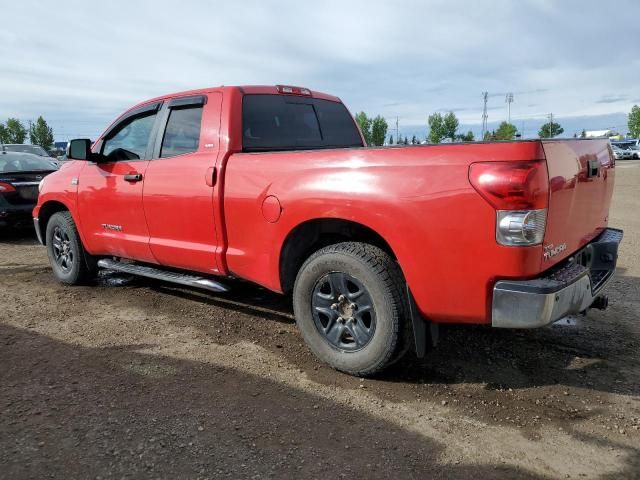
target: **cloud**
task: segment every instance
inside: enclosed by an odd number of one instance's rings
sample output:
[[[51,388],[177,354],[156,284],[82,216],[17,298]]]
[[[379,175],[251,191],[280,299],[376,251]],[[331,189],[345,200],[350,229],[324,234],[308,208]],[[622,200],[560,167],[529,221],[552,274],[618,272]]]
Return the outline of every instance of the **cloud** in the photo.
[[[490,122],[505,119],[504,92],[513,92],[512,119],[542,117],[551,111],[557,116],[603,115],[630,109],[640,73],[640,65],[631,36],[640,13],[637,0],[621,0],[616,7],[625,13],[612,22],[602,16],[602,2],[570,0],[564,2],[499,0],[488,2],[434,0],[430,1],[326,0],[309,7],[299,1],[281,0],[276,4],[254,0],[240,0],[236,2],[123,0],[95,3],[88,9],[86,2],[70,0],[52,3],[24,0],[3,5],[4,22],[0,35],[2,70],[0,77],[0,120],[12,115],[26,120],[42,114],[50,121],[57,136],[95,136],[124,109],[144,99],[169,92],[221,84],[297,84],[340,96],[353,112],[362,110],[390,118],[400,117],[405,124],[424,124],[430,112],[455,110],[463,123],[480,123],[483,91],[489,91]],[[50,25],[64,26],[55,31]]]
[[[606,95],[595,101],[597,102],[596,103],[606,104],[613,103],[617,103],[626,101],[629,97],[628,95]]]

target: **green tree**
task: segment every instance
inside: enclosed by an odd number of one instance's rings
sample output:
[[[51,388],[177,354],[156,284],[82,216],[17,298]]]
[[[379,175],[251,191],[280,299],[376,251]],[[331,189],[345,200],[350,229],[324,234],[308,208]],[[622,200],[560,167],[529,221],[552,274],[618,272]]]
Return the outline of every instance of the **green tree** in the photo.
[[[4,143],[11,143],[20,144],[24,143],[27,135],[27,131],[22,123],[18,119],[14,118],[9,118],[6,123],[4,128],[5,132],[4,134],[5,136]]]
[[[48,150],[52,147],[54,142],[54,138],[52,128],[48,126],[47,122],[44,120],[42,116],[39,116],[35,123],[31,128],[29,133],[30,139],[31,144],[40,146],[46,150]]]
[[[457,131],[459,124],[459,122],[456,116],[453,112],[448,112],[443,119],[443,129],[444,137],[442,138],[447,138],[452,140],[455,139]]]
[[[503,141],[508,140],[512,140],[516,137],[517,130],[516,126],[510,123],[503,121],[493,135],[493,140],[498,140]]]
[[[628,124],[630,136],[634,138],[640,138],[640,108],[638,105],[634,105],[631,110],[628,116]]]
[[[7,139],[8,137],[8,133],[4,124],[0,123],[0,143],[8,143]]]
[[[580,138],[586,138],[586,131],[587,130],[583,129],[580,135]]]
[[[470,129],[467,133],[463,134],[457,134],[455,138],[460,141],[465,142],[471,142],[475,140],[474,134]]]
[[[389,145],[393,145],[394,144],[394,140],[393,135],[390,135],[389,140]]]
[[[540,138],[552,138],[564,132],[563,127],[559,123],[553,122],[547,122],[539,130],[538,134]]]
[[[388,125],[385,119],[382,116],[378,115],[371,121],[371,144],[378,146],[383,146],[386,136]]]
[[[367,116],[365,112],[360,112],[354,117],[361,130],[367,144],[368,145],[372,145],[372,137],[371,139],[372,134],[371,130],[372,124],[372,120]]]
[[[449,139],[454,140],[456,137],[456,133],[459,125],[459,121],[453,112],[449,112],[443,116],[439,113],[434,113],[428,117],[428,122],[430,130],[427,139],[431,143],[440,143],[444,139]]]
[[[411,142],[412,145],[414,145],[418,143],[417,139],[415,135],[413,135]]]
[[[428,117],[429,133],[427,138],[430,143],[440,143],[444,136],[444,123],[442,115],[439,113],[434,113]]]

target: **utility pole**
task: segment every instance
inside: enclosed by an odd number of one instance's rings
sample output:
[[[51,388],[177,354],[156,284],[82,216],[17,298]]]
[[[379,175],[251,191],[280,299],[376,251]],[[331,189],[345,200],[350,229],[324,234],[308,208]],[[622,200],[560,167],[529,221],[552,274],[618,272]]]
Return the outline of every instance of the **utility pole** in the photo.
[[[397,115],[396,120],[396,144],[398,143],[399,135],[399,119]]]
[[[488,92],[484,91],[482,94],[484,104],[482,118],[482,134],[481,141],[483,141],[485,136],[485,133],[487,129],[487,119],[488,117],[487,110]]]
[[[511,104],[514,100],[514,96],[513,93],[507,93],[505,99],[506,104],[507,102],[507,123],[511,124],[510,117],[511,108]]]
[[[549,116],[549,138],[551,138],[553,137],[552,132],[553,116],[553,113],[550,113]]]
[[[28,121],[29,127],[29,131],[28,129],[29,135],[29,143],[31,143],[31,139],[32,125],[32,121],[30,118]]]

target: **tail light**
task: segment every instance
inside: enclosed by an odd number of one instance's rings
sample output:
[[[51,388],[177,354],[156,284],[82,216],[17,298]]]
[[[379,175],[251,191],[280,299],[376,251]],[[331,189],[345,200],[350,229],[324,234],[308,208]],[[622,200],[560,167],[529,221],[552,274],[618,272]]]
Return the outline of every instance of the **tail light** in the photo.
[[[475,163],[470,166],[469,175],[470,182],[474,188],[496,211],[496,240],[500,245],[517,246],[530,246],[542,243],[545,231],[549,189],[546,165],[545,161],[519,161],[517,162],[497,162]]]
[[[2,182],[0,182],[0,194],[15,192],[16,191],[14,186],[8,183]]]

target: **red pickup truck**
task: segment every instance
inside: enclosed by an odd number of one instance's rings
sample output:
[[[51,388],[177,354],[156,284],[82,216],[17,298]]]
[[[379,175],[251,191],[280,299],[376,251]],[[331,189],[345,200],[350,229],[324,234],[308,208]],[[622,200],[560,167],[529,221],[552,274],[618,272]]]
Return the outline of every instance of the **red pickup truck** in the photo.
[[[225,276],[245,279],[277,292],[292,294],[296,323],[310,349],[321,359],[341,371],[369,376],[389,365],[412,346],[420,357],[439,323],[467,323],[513,328],[539,327],[592,307],[606,308],[607,300],[600,293],[614,273],[622,231],[608,228],[608,211],[614,185],[615,162],[606,140],[550,140],[367,148],[355,121],[338,98],[303,88],[283,86],[222,87],[166,95],[137,105],[120,116],[96,142],[81,139],[70,141],[67,164],[43,180],[33,214],[36,231],[47,250],[55,276],[65,284],[86,283],[101,267],[216,291],[226,291]]]

